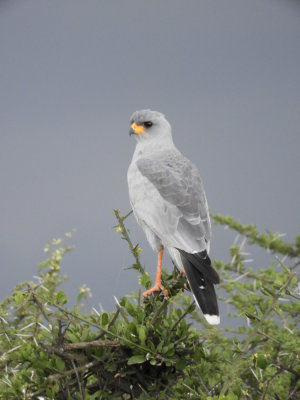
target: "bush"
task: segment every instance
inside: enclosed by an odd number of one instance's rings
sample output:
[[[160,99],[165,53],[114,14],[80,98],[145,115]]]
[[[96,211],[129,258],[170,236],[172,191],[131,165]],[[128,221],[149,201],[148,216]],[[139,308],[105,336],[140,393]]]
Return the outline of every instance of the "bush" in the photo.
[[[209,326],[184,290],[188,290],[187,283],[175,266],[171,274],[163,270],[163,280],[170,293],[169,299],[158,295],[143,303],[140,291],[120,299],[115,311],[98,313],[94,308],[90,314],[82,311],[81,302],[89,293],[88,287],[82,287],[78,297],[78,304],[71,308],[67,306],[67,294],[58,288],[65,278],[59,273],[64,254],[70,250],[63,239],[54,240],[45,249],[50,258],[41,264],[37,283],[29,282],[20,283],[0,305],[0,345],[2,354],[0,360],[0,399],[192,399],[222,400],[253,399],[268,399],[283,400],[300,398],[299,379],[300,375],[299,358],[299,318],[300,314],[299,285],[296,276],[296,268],[299,264],[300,237],[292,244],[285,243],[278,234],[259,234],[253,225],[244,226],[228,217],[214,216],[214,222],[225,225],[242,234],[248,241],[274,253],[280,268],[273,263],[266,268],[253,271],[245,266],[245,256],[240,245],[231,247],[231,260],[228,264],[220,261],[213,262],[222,279],[221,287],[227,294],[225,301],[233,306],[236,311],[234,318],[241,326],[228,333],[215,326]],[[118,222],[116,229],[128,243],[134,258],[133,268],[138,271],[140,287],[149,288],[152,282],[139,261],[140,248],[131,243],[124,221],[128,216],[121,216],[119,210],[114,210]],[[286,258],[284,265],[279,256]]]

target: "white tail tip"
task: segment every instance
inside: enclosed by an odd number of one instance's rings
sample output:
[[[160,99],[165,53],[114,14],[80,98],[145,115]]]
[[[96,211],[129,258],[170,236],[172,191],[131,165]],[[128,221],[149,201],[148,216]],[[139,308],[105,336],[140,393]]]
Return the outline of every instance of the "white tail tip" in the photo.
[[[220,317],[216,315],[214,315],[204,314],[204,316],[208,323],[212,325],[216,325],[220,324]]]

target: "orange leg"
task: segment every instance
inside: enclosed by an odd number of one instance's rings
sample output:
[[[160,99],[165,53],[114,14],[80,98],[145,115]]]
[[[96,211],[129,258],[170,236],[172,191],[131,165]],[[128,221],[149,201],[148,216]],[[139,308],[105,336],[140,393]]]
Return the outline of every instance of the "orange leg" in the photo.
[[[153,287],[147,290],[143,293],[143,298],[149,297],[148,296],[152,293],[162,291],[165,296],[169,295],[168,294],[168,290],[164,288],[164,287],[161,283],[161,276],[162,262],[163,252],[163,248],[162,246],[158,253],[158,260],[156,276],[155,282]]]

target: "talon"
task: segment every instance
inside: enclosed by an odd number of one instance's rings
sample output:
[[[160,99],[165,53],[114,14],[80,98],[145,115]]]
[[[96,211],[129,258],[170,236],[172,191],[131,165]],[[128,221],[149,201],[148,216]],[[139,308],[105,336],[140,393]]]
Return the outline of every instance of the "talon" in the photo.
[[[168,296],[168,290],[160,283],[156,283],[153,287],[147,290],[142,294],[144,299],[153,293],[153,294],[161,291],[162,293],[163,291],[164,296]]]

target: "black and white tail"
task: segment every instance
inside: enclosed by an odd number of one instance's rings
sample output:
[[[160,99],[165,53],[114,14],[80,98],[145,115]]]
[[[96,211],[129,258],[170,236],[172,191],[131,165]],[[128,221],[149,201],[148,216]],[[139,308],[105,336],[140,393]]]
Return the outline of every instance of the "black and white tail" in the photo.
[[[182,250],[177,249],[180,253],[181,258],[188,281],[196,301],[198,305],[201,309],[206,319],[209,324],[215,325],[220,323],[219,312],[217,300],[214,285],[220,282],[218,274],[212,267],[210,258],[205,250],[198,253],[188,253]]]

